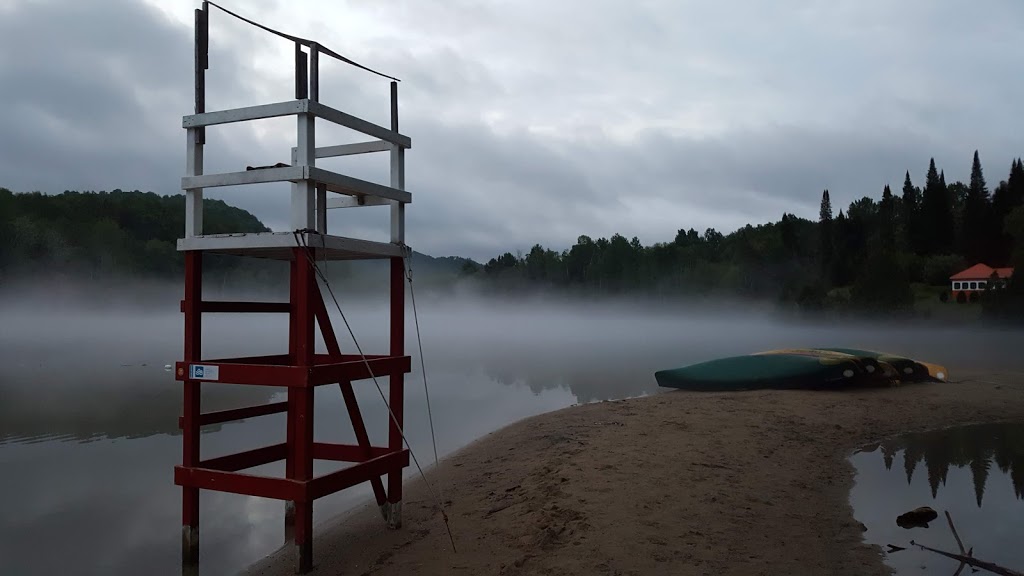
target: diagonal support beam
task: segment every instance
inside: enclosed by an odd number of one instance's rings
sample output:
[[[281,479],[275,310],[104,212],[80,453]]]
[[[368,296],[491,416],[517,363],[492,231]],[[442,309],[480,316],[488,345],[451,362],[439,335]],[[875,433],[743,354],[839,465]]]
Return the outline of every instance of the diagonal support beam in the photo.
[[[350,381],[341,381],[339,385],[359,447],[365,451],[366,460],[372,458],[372,448],[364,422]],[[329,354],[339,358],[343,355],[326,308],[322,294],[318,289],[319,296],[313,298],[314,314]],[[370,480],[378,506],[382,505],[388,500],[381,477],[374,477]]]

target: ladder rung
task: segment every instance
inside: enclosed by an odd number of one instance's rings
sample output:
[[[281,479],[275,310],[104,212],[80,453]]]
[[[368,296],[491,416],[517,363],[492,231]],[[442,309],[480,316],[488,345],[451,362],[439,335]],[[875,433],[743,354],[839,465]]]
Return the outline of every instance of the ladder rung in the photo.
[[[200,312],[209,313],[289,313],[291,308],[289,303],[269,302],[249,302],[227,301],[204,301],[200,303]],[[180,300],[180,311],[185,312],[185,300]]]

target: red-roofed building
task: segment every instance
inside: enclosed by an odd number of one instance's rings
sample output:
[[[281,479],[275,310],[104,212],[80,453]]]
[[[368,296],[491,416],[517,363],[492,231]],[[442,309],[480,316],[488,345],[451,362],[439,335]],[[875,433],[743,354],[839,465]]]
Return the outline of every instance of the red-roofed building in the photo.
[[[985,290],[989,287],[989,283],[993,281],[993,273],[997,277],[1000,286],[1004,286],[1013,273],[1014,268],[993,268],[981,263],[979,263],[953,275],[950,278],[951,284],[951,288],[954,292],[965,291],[980,291]]]

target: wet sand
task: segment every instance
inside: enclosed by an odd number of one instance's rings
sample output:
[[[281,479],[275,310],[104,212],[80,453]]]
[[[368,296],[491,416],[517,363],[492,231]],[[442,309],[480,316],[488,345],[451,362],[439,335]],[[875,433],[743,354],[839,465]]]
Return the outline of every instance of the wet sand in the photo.
[[[862,543],[863,527],[854,519],[847,499],[855,472],[846,458],[859,446],[900,433],[959,424],[999,420],[1024,420],[1024,374],[956,374],[954,383],[905,385],[894,388],[836,392],[758,391],[735,393],[697,393],[669,391],[649,397],[577,406],[523,420],[484,437],[443,461],[426,475],[443,495],[458,552],[453,552],[441,517],[420,479],[407,481],[403,529],[387,531],[375,505],[364,506],[320,529],[314,542],[315,575],[501,574],[641,575],[652,574],[814,574],[857,575],[888,574],[879,548]],[[288,545],[246,572],[260,575],[294,574],[292,548]]]

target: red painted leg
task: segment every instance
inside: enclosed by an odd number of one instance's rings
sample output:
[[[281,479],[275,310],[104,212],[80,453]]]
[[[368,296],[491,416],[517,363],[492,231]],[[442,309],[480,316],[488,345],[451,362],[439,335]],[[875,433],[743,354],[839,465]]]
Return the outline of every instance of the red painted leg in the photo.
[[[186,252],[185,257],[185,300],[184,361],[188,363],[201,361],[201,340],[202,254],[198,252]],[[200,398],[200,381],[186,380],[184,384],[183,413],[183,456],[182,461],[184,466],[197,466],[200,460],[200,432],[199,425],[201,409]],[[183,487],[182,567],[197,566],[199,559],[199,489],[190,487]]]
[[[298,254],[290,263],[290,295],[289,300],[291,308],[289,315],[289,363],[294,365],[299,363],[297,348],[297,342],[298,334],[296,322],[299,312],[297,305],[299,300],[297,296],[299,286],[298,285],[299,263]],[[295,436],[294,425],[296,417],[294,410],[296,405],[290,388],[287,395],[288,406],[286,422],[286,478],[295,478]],[[285,542],[295,539],[295,517],[296,503],[290,500],[285,502]]]
[[[390,356],[404,356],[404,308],[405,298],[404,291],[405,271],[403,258],[391,258],[390,314],[391,318],[390,343]],[[404,374],[390,374],[389,381],[389,403],[394,416],[394,421],[389,417],[389,449],[393,451],[401,450],[403,446],[402,431],[404,424]],[[399,469],[388,473],[388,511],[386,518],[388,527],[394,529],[400,528],[402,523],[401,513],[402,495],[402,470]]]
[[[310,480],[313,475],[313,427],[314,387],[306,388],[290,388],[289,392],[294,391],[296,406],[296,480]],[[307,497],[295,503],[295,538],[297,569],[298,573],[304,573],[312,569],[312,547],[313,501]]]
[[[295,298],[292,303],[294,320],[293,325],[294,332],[291,341],[296,365],[312,366],[314,362],[315,344],[315,322],[313,298],[317,289],[313,269],[304,249],[295,249],[293,282]],[[291,478],[309,481],[313,475],[314,407],[314,386],[306,386],[300,388],[290,387],[288,393],[291,410],[290,414],[294,416],[291,428],[293,442],[289,442],[292,457]],[[308,572],[312,567],[312,549],[313,503],[304,489],[302,498],[295,502],[295,526],[296,570],[300,573]]]

